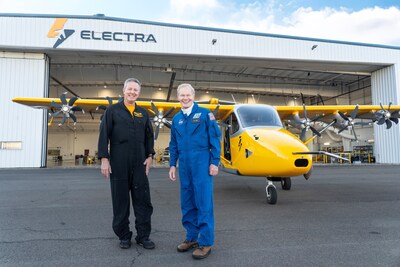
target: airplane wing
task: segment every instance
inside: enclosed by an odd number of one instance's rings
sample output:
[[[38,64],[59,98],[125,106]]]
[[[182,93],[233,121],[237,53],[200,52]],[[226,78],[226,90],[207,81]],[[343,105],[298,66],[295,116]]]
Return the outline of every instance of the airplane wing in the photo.
[[[322,121],[331,119],[337,115],[341,116],[340,113],[352,118],[353,119],[368,119],[374,121],[381,119],[384,115],[388,116],[389,112],[392,118],[398,118],[399,115],[400,105],[324,105],[322,106],[275,106],[282,120],[288,120],[293,119],[293,117],[297,115],[303,118],[307,115],[307,117],[311,119],[320,116]],[[303,112],[305,107],[306,113]]]
[[[13,102],[39,109],[48,109],[54,111],[53,114],[59,115],[55,110],[61,110],[63,105],[68,107],[74,111],[79,108],[83,110],[87,113],[103,113],[106,108],[112,103],[114,104],[118,102],[118,100],[104,99],[85,99],[73,98],[69,99],[65,98],[65,93],[59,98],[32,98],[20,97],[12,99]],[[151,115],[155,115],[161,119],[167,117],[171,117],[180,110],[180,104],[176,102],[164,102],[142,101],[136,101],[137,105],[147,109]],[[225,119],[229,113],[233,110],[234,106],[229,104],[227,105],[220,105],[216,99],[211,99],[209,104],[201,103],[198,105],[210,109],[218,120]]]
[[[320,105],[318,106],[306,106],[306,112],[309,118],[315,117],[321,115],[326,116],[339,114],[339,111],[346,115],[350,116],[356,108],[358,106],[358,111],[355,118],[375,120],[378,111],[384,110],[397,113],[400,109],[400,105],[391,105],[389,109],[389,105],[333,105]],[[275,106],[282,120],[286,120],[290,119],[293,115],[298,114],[302,117],[304,117],[304,111],[303,106]]]

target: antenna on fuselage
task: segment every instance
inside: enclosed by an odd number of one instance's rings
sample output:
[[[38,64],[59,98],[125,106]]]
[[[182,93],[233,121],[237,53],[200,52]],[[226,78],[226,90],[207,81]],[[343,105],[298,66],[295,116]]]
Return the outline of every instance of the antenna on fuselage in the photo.
[[[231,95],[233,100],[236,105],[237,103],[232,93]]]

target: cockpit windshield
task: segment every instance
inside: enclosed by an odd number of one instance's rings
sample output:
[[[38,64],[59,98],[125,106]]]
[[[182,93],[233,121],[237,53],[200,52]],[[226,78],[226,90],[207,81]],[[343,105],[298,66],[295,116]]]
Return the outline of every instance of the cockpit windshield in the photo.
[[[237,113],[240,121],[243,128],[255,126],[269,126],[282,127],[282,123],[276,110],[270,106],[262,105],[252,105],[250,106],[242,106],[237,109]]]

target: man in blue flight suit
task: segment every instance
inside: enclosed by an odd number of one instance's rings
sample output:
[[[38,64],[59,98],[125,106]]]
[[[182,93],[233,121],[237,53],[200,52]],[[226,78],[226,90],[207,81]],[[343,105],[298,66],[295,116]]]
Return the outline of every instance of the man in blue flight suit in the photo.
[[[156,246],[149,238],[151,230],[151,217],[153,210],[150,198],[149,184],[147,176],[151,165],[154,153],[154,140],[153,129],[147,112],[144,108],[137,106],[135,102],[140,94],[141,87],[140,83],[137,79],[131,78],[125,81],[123,89],[124,98],[123,102],[111,105],[107,109],[103,117],[100,127],[100,131],[98,143],[98,156],[101,160],[101,171],[103,175],[110,178],[113,212],[113,230],[120,240],[120,247],[127,250],[131,245],[132,232],[129,226],[130,204],[131,199],[135,215],[136,243],[147,249],[152,249]],[[110,144],[110,151],[108,151],[108,144]]]
[[[178,98],[181,105],[181,111],[174,116],[171,129],[171,137],[169,146],[170,156],[170,166],[169,177],[172,181],[176,181],[176,167],[178,159],[179,161],[179,168],[181,199],[182,223],[186,231],[186,240],[177,246],[178,252],[184,252],[197,247],[192,256],[196,259],[201,259],[205,258],[210,254],[214,239],[213,183],[213,176],[218,174],[218,167],[220,160],[220,131],[213,114],[208,109],[200,107],[194,101],[195,92],[193,87],[189,84],[181,84],[177,90]]]

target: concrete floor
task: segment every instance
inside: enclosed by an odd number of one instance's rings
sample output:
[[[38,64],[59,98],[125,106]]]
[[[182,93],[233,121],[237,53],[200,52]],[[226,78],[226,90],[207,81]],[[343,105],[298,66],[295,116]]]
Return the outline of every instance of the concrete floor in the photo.
[[[73,168],[65,167],[38,169],[0,169],[0,266],[199,266],[320,266],[400,266],[400,165],[369,165],[315,166],[312,178],[306,182],[302,177],[293,177],[291,191],[282,191],[278,183],[278,204],[268,205],[265,198],[265,178],[243,177],[220,173],[214,181],[215,218],[216,222],[215,243],[210,257],[201,261],[194,261],[189,253],[178,253],[175,246],[184,239],[184,232],[180,222],[181,215],[179,205],[179,182],[169,182],[167,168],[153,168],[149,177],[154,211],[152,219],[153,230],[151,237],[156,242],[156,249],[149,251],[135,245],[129,250],[121,250],[111,228],[112,211],[108,180],[101,176],[99,166]]]

